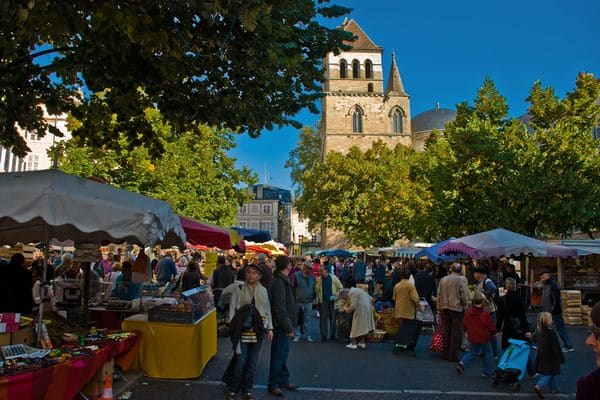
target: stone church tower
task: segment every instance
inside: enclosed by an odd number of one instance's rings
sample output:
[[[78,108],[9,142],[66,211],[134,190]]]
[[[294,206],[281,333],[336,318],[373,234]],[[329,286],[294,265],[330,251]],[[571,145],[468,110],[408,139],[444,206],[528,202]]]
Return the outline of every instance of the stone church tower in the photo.
[[[330,151],[346,153],[353,145],[364,151],[371,148],[373,143],[380,139],[391,148],[401,143],[418,151],[423,150],[426,141],[433,130],[443,131],[446,123],[453,120],[457,114],[455,110],[440,108],[439,102],[434,109],[422,112],[411,119],[410,97],[405,91],[397,65],[395,56],[392,52],[390,70],[385,75],[382,66],[383,48],[375,44],[354,20],[345,20],[341,28],[352,33],[357,41],[345,43],[353,48],[336,55],[329,53],[325,59],[326,79],[323,85],[322,112],[319,130],[321,145],[321,159]],[[322,248],[341,247],[347,248],[350,244],[342,233],[325,228],[322,232]],[[384,76],[388,77],[384,87]]]
[[[411,146],[410,98],[404,89],[394,54],[392,54],[391,67],[387,77],[387,82],[384,90],[382,59],[383,48],[374,44],[354,20],[344,22],[342,29],[350,32],[357,37],[356,41],[346,43],[353,48],[338,55],[329,53],[324,61],[326,72],[326,80],[323,87],[322,110],[320,133],[322,158],[330,151],[347,152],[350,147],[357,146],[363,151],[371,148],[374,141],[381,140],[391,147],[395,147],[399,143]]]

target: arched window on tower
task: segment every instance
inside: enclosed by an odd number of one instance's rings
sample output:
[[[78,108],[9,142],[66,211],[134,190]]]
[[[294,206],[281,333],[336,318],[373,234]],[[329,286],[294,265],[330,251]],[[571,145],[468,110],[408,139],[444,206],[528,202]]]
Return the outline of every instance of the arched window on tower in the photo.
[[[396,108],[392,113],[391,117],[392,121],[392,132],[395,133],[403,133],[403,111],[398,108]]]
[[[373,83],[368,83],[368,92],[371,93],[374,91]]]
[[[347,78],[347,63],[345,60],[341,60],[339,65],[340,71],[340,78]]]
[[[354,110],[352,117],[352,125],[353,133],[362,133],[363,131],[362,118],[362,111],[357,106]]]
[[[372,79],[373,77],[373,70],[372,63],[370,60],[366,60],[365,63],[365,78],[368,79]]]
[[[354,60],[352,63],[352,78],[355,79],[359,78],[360,64],[358,60]]]

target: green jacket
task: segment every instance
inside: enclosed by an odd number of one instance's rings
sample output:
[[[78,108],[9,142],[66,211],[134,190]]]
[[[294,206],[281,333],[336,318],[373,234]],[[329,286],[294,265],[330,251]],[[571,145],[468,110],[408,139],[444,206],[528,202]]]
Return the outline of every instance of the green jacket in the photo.
[[[341,282],[335,275],[331,274],[328,274],[331,276],[332,280],[332,291],[334,295],[338,298],[340,292],[343,288],[343,286]],[[315,286],[315,290],[317,298],[318,303],[322,303],[323,301],[322,290],[322,278],[320,278],[316,281]]]

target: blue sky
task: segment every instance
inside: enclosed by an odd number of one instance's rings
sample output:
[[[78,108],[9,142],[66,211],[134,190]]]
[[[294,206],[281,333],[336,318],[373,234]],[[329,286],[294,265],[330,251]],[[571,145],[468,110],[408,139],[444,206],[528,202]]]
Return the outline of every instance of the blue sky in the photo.
[[[348,17],[356,21],[376,44],[384,48],[384,78],[388,75],[392,52],[396,52],[396,58],[405,89],[411,97],[412,117],[435,106],[436,101],[446,108],[452,108],[461,101],[472,101],[485,76],[489,76],[507,99],[511,116],[517,116],[526,112],[528,91],[536,80],[553,87],[560,98],[572,90],[578,72],[585,71],[600,77],[600,0],[520,0],[488,1],[460,0],[452,2],[435,0],[418,2],[383,0],[333,0],[334,4],[346,6],[354,9]],[[278,130],[263,132],[257,140],[244,135],[237,138],[238,147],[228,153],[235,159],[237,167],[248,166],[259,176],[260,181],[291,190],[290,171],[283,167],[297,141],[299,131],[289,127]],[[304,111],[296,117],[305,125],[314,126],[320,116]],[[327,26],[338,26],[343,22],[343,18],[324,21]]]

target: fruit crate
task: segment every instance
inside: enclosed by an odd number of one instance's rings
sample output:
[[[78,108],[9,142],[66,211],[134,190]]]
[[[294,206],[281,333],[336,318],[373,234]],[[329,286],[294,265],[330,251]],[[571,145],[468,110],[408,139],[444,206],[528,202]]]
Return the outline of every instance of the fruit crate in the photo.
[[[181,311],[173,309],[170,305],[160,305],[150,309],[148,312],[148,321],[155,322],[175,323],[184,324],[195,324],[203,315],[202,311],[200,307],[192,307],[192,311]]]

